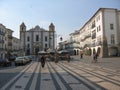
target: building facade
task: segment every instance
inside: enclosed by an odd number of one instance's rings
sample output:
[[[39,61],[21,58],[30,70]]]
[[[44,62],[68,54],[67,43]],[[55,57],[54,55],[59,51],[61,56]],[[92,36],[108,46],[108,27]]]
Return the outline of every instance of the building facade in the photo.
[[[22,55],[20,51],[20,39],[16,38],[17,37],[12,37],[12,54],[16,56],[21,56]]]
[[[15,46],[13,41],[13,37],[12,34],[13,34],[13,30],[6,28],[4,25],[0,24],[0,58],[5,59],[5,58],[8,58],[9,59],[12,55],[15,52],[13,51],[14,47],[16,47],[16,45]],[[14,46],[13,45],[14,45]]]
[[[13,30],[9,29],[6,28],[5,41],[5,47],[7,51],[8,52],[12,52],[12,38]]]
[[[5,35],[6,29],[4,25],[0,24],[0,58],[4,59],[3,58],[5,57],[5,52],[6,54],[5,49]]]
[[[79,33],[79,38],[80,46],[79,53],[82,50],[86,55],[90,55],[91,56],[95,53],[99,53],[97,54],[101,57],[116,56],[120,55],[120,10],[115,9],[111,8],[100,8],[88,21],[84,24],[82,28],[80,28]],[[70,37],[74,37],[75,35],[76,34],[71,34],[72,36]]]
[[[34,55],[38,54],[38,50],[39,51],[50,49],[55,49],[55,27],[52,22],[49,26],[49,30],[45,30],[45,29],[39,27],[38,25],[33,28],[29,30],[26,30],[26,26],[23,22],[20,26],[20,36],[21,48],[20,46],[22,53],[23,51],[24,55],[30,55],[30,54]]]

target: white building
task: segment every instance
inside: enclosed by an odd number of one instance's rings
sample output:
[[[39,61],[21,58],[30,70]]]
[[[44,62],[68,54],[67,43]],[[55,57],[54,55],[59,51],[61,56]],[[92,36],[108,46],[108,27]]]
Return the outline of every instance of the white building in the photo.
[[[12,30],[5,27],[4,25],[0,24],[0,58],[4,58],[3,59],[7,57],[8,59],[9,57],[12,52],[12,35],[13,31]]]
[[[72,53],[70,54],[78,55],[80,50],[80,35],[78,30],[77,30],[73,33],[69,34],[70,38],[70,40],[67,40],[66,47],[69,47],[67,49]]]
[[[6,29],[4,25],[0,24],[0,58],[4,58],[5,56],[5,35]]]
[[[20,47],[20,39],[16,38],[17,37],[12,37],[12,49],[13,53],[12,54],[14,55],[21,56]]]
[[[5,47],[7,51],[7,52],[11,52],[12,50],[12,38],[13,30],[9,29],[6,28],[5,39]]]
[[[37,25],[36,27],[29,30],[26,30],[26,27],[24,23],[23,22],[20,26],[20,33],[21,47],[22,52],[25,52],[23,53],[28,55],[31,54],[37,54],[38,52],[38,51],[50,49],[55,49],[55,27],[52,22],[51,25],[50,23],[49,30],[46,30],[42,28],[41,28]]]
[[[84,52],[84,53],[88,55],[92,55],[96,52],[101,57],[113,56],[120,55],[120,10],[115,9],[111,8],[100,8],[83,26],[79,31],[80,41],[80,46]]]

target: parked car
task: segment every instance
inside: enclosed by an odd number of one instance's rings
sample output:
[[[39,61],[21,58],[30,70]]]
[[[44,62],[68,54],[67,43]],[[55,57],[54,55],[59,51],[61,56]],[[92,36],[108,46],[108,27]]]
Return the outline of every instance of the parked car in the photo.
[[[9,61],[7,60],[9,59],[0,59],[0,66],[11,66],[11,62]]]
[[[29,58],[30,62],[31,61],[35,58],[34,57],[30,55],[28,56],[24,56],[28,58]]]
[[[9,57],[9,61],[14,61],[16,58],[17,57],[13,55]]]
[[[23,56],[26,60],[27,63],[31,62],[33,60],[28,56]]]
[[[20,65],[25,65],[27,63],[27,59],[24,57],[17,57],[15,60],[15,66]]]

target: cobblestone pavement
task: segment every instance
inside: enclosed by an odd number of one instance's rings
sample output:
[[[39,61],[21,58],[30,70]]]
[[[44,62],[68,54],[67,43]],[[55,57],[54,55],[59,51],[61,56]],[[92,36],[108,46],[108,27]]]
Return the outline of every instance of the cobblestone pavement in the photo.
[[[120,57],[116,57],[104,58],[99,58],[98,56],[98,63],[91,63],[93,59],[91,56],[83,56],[83,59],[80,59],[80,56],[72,56],[74,59],[87,64],[99,66],[103,68],[110,69],[108,70],[120,71]]]
[[[100,66],[93,63],[88,62],[84,60],[83,62],[81,59],[81,61],[76,57],[77,58],[73,57],[76,59],[69,62],[65,61],[59,61],[58,63],[50,62],[52,61],[47,61],[45,66],[46,67],[42,68],[40,63],[38,62],[34,62],[30,64],[11,80],[5,85],[1,88],[0,89],[1,90],[120,90],[120,73],[118,70],[117,72],[113,70],[107,69],[107,67],[104,68]],[[87,61],[87,56],[86,59]]]
[[[13,78],[14,77],[18,74],[19,74],[20,71],[24,69],[27,65],[23,66],[19,66],[19,67],[14,66],[4,67],[0,67],[0,88]],[[2,89],[0,89],[0,90],[1,90]]]

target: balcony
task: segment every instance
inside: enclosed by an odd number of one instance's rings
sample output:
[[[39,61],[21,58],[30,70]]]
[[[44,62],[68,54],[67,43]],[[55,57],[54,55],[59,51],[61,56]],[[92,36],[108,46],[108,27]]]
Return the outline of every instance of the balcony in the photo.
[[[91,29],[95,28],[96,27],[95,22],[94,20],[92,23]]]
[[[96,42],[96,46],[102,45],[102,43],[103,42],[100,41]]]
[[[81,42],[85,41],[86,39],[91,37],[91,35],[90,34],[86,35],[82,40],[81,38]]]
[[[96,37],[96,33],[93,33],[92,35],[92,39],[95,39]]]

